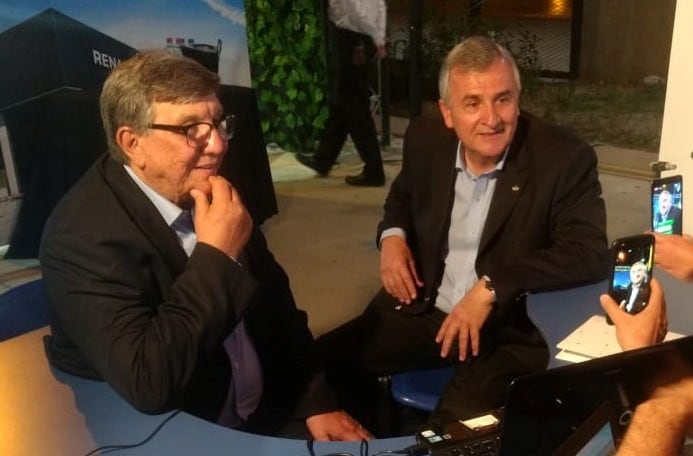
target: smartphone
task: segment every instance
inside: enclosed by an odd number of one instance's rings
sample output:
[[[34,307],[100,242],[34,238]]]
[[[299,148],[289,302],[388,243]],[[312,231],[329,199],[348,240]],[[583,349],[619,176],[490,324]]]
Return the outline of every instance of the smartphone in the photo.
[[[651,184],[651,228],[653,232],[664,234],[682,234],[682,212],[683,206],[682,179],[682,175],[676,175],[653,180]]]
[[[618,239],[613,242],[611,247],[612,265],[608,293],[619,305],[621,309],[631,314],[635,314],[643,310],[648,303],[650,292],[650,281],[652,274],[654,255],[654,237],[650,234],[643,234]],[[611,320],[607,317],[607,323],[612,324]]]

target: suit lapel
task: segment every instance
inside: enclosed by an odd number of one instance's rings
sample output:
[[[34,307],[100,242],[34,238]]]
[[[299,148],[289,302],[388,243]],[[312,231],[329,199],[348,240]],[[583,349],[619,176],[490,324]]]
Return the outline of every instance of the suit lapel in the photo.
[[[431,223],[430,227],[431,239],[441,239],[442,245],[446,245],[447,241],[447,233],[449,229],[450,217],[454,195],[454,187],[456,176],[455,163],[458,145],[458,140],[453,130],[446,130],[451,133],[439,151],[431,151],[434,155],[432,166],[431,175],[433,178],[431,186]],[[446,252],[442,251],[444,257]]]
[[[490,205],[480,241],[479,248],[479,255],[483,252],[489,243],[501,229],[504,223],[510,214],[518,198],[525,188],[528,177],[526,155],[522,151],[526,144],[525,139],[527,132],[527,127],[525,119],[520,116],[516,133],[509,150],[505,165],[497,180],[495,190]]]
[[[185,252],[179,243],[176,234],[166,223],[154,205],[127,174],[122,165],[107,157],[102,160],[102,174],[106,183],[112,190],[124,210],[130,217],[133,222],[143,233],[176,274],[182,271],[188,258]]]

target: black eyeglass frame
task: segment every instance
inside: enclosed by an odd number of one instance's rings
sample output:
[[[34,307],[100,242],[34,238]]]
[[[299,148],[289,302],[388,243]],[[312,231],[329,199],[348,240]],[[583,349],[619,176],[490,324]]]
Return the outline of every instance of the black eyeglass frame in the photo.
[[[209,132],[205,140],[208,141],[213,130],[223,134],[225,140],[229,140],[232,139],[235,133],[235,115],[225,115],[219,120],[213,123],[201,121],[183,125],[177,125],[153,123],[147,125],[148,129],[162,130],[180,134],[184,136],[188,145],[192,147],[197,147],[202,144],[195,144],[195,139],[188,136],[188,131],[193,128],[199,125],[208,125],[210,128]],[[226,127],[221,130],[219,128],[225,121]]]

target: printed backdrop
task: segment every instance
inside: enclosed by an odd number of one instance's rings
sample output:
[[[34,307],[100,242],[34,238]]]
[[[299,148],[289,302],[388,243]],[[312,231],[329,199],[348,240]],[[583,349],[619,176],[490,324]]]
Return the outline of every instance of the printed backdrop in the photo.
[[[52,8],[92,28],[136,49],[166,48],[168,37],[175,43],[177,38],[182,38],[186,44],[190,38],[197,44],[208,44],[214,46],[221,40],[221,51],[219,61],[219,73],[223,83],[251,87],[243,0],[0,0],[0,32],[23,22],[48,8]]]

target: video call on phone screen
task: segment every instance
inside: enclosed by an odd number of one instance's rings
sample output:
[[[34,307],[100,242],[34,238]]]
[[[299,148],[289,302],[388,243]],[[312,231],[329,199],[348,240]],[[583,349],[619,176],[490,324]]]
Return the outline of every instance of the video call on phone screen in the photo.
[[[653,186],[652,191],[652,231],[662,234],[681,234],[682,210],[682,182],[671,182]]]

